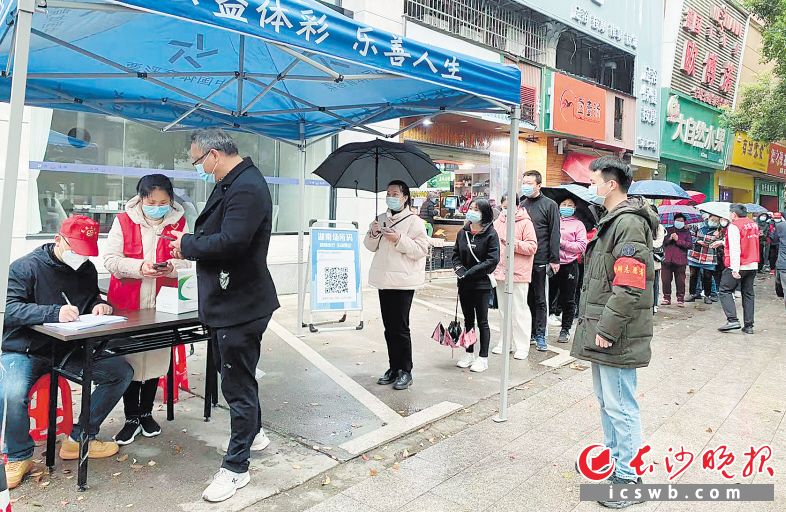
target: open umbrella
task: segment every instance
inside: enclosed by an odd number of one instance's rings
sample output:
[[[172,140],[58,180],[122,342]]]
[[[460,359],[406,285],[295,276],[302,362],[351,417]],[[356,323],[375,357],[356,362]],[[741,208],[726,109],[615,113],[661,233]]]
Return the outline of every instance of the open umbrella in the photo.
[[[676,205],[661,205],[658,209],[661,224],[668,226],[674,225],[674,217],[679,214],[683,215],[686,219],[686,224],[694,224],[703,222],[702,212],[692,206]]]
[[[747,203],[745,205],[747,209],[748,213],[756,215],[759,214],[764,213],[768,213],[768,210],[766,208],[754,203]]]
[[[689,191],[686,191],[691,198],[689,199],[667,199],[663,201],[662,205],[694,205],[703,203],[706,199],[706,194],[696,191],[687,190]]]
[[[697,210],[725,219],[730,220],[730,209],[731,203],[727,202],[710,202],[701,204],[696,207]]]
[[[630,188],[628,194],[634,196],[641,196],[653,199],[691,199],[691,197],[683,188],[676,184],[662,180],[641,180],[633,183]]]
[[[383,192],[392,180],[401,180],[412,188],[418,188],[430,179],[438,175],[439,171],[430,157],[411,143],[397,143],[381,139],[371,141],[346,144],[332,153],[314,172],[335,188],[343,188],[368,191],[375,193]]]
[[[576,209],[575,216],[584,224],[586,229],[590,230],[595,227],[598,221],[597,213],[598,207],[603,204],[602,198],[591,193],[587,188],[580,185],[572,184],[568,184],[555,187],[543,187],[541,191],[543,195],[553,200],[559,204],[567,198],[573,199],[576,204]]]

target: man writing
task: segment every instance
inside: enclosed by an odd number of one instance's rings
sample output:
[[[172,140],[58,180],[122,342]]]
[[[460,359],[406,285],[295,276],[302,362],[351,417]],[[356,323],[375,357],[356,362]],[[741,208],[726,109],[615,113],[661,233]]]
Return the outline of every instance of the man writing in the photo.
[[[230,498],[250,481],[248,470],[251,449],[263,449],[269,442],[262,429],[256,369],[260,356],[260,342],[274,311],[279,307],[275,286],[267,266],[267,257],[272,228],[272,199],[265,179],[250,158],[241,158],[233,140],[222,130],[200,130],[192,135],[190,153],[199,174],[207,181],[215,181],[216,185],[196,222],[194,235],[173,232],[175,257],[196,261],[199,293],[199,316],[201,321],[211,328],[214,359],[221,375],[223,394],[230,408],[231,438],[221,468],[203,494],[203,500],[219,502]]]
[[[653,290],[654,282],[653,235],[659,224],[657,215],[642,198],[626,196],[633,177],[629,166],[616,157],[606,156],[591,163],[591,190],[603,198],[607,214],[599,221],[597,235],[588,246],[585,262],[585,277],[579,307],[579,317],[571,356],[591,362],[594,390],[600,405],[604,442],[614,460],[615,470],[608,483],[623,485],[637,483],[637,476],[630,464],[643,442],[639,406],[636,399],[637,368],[648,366],[651,356],[650,344],[653,331]],[[600,503],[611,508],[624,508],[639,502],[624,500]]]
[[[747,208],[742,204],[733,204],[730,208],[730,223],[726,231],[724,257],[725,269],[722,275],[719,296],[720,301],[727,318],[727,323],[717,329],[722,332],[728,332],[742,328],[743,333],[754,334],[754,310],[755,302],[754,287],[755,279],[759,266],[760,255],[759,246],[759,228],[757,223],[747,217]],[[734,299],[734,292],[738,285],[741,289],[743,310],[744,326],[740,324]]]
[[[528,294],[528,303],[532,313],[532,336],[538,351],[547,351],[546,339],[547,305],[548,297],[546,290],[548,276],[555,274],[559,271],[560,265],[559,253],[560,247],[560,217],[558,204],[541,194],[542,176],[538,171],[532,170],[524,174],[521,188],[522,200],[521,206],[526,209],[533,223],[536,234],[538,247],[534,259],[531,282]]]
[[[56,359],[62,360],[71,347],[67,344],[53,342],[49,337],[35,332],[30,327],[44,323],[73,322],[82,314],[110,315],[113,309],[102,300],[99,293],[96,268],[87,258],[98,255],[99,224],[86,216],[73,216],[62,223],[53,243],[43,245],[10,265],[2,347],[0,382],[0,416],[6,415],[5,445],[8,461],[5,470],[9,488],[15,488],[33,468],[34,441],[29,434],[28,396],[31,388],[40,377],[50,372],[52,343],[55,343]],[[95,385],[91,398],[91,410],[82,412],[70,435],[61,445],[60,456],[65,460],[79,459],[79,439],[89,440],[88,453],[89,458],[104,458],[114,456],[119,449],[116,443],[95,440],[101,424],[121,398],[133,377],[133,369],[122,357],[93,361],[93,378]],[[67,371],[78,375],[82,372],[81,358],[69,358],[65,365]],[[2,412],[5,403],[8,409]]]

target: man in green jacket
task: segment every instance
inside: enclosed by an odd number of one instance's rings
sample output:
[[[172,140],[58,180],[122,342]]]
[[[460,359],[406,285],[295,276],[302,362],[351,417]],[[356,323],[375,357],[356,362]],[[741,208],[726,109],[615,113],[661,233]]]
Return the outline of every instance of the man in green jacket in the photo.
[[[599,222],[597,235],[587,248],[584,279],[579,307],[579,319],[571,353],[574,357],[591,362],[594,388],[600,407],[605,446],[610,449],[616,468],[608,483],[622,485],[637,482],[637,476],[630,464],[642,443],[640,412],[636,398],[637,368],[648,366],[651,355],[650,344],[653,332],[653,288],[655,274],[653,256],[653,236],[660,221],[644,199],[626,196],[633,177],[628,165],[614,157],[601,157],[591,164],[591,190],[603,198],[607,213]],[[611,508],[624,508],[638,502],[625,500],[600,503]]]

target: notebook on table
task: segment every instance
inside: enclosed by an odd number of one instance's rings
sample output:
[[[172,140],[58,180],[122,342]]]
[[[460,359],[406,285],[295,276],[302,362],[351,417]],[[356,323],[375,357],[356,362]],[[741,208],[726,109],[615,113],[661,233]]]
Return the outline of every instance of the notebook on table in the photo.
[[[77,321],[64,323],[57,322],[55,323],[44,323],[44,326],[50,328],[54,328],[67,331],[78,331],[127,321],[127,318],[122,316],[85,314],[87,315],[81,315]]]

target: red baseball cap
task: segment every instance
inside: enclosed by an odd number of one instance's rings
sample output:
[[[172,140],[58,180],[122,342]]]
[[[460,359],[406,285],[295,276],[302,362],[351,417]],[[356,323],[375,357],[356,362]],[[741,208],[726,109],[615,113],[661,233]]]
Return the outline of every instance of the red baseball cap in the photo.
[[[775,212],[772,214],[773,218],[774,219],[783,219],[783,214],[780,212]]]
[[[81,215],[74,215],[62,222],[60,233],[68,242],[74,252],[82,256],[99,256],[98,245],[99,223],[89,217]]]

